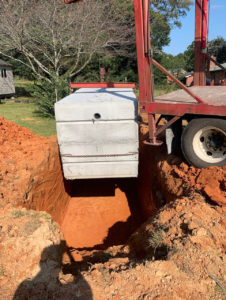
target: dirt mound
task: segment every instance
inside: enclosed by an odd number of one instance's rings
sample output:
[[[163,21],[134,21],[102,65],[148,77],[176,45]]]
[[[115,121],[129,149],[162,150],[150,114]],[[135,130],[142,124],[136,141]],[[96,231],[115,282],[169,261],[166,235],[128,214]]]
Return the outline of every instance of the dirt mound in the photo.
[[[191,198],[184,197],[168,204],[139,228],[130,238],[127,245],[109,248],[102,252],[91,253],[84,257],[87,267],[82,273],[92,291],[92,299],[156,299],[167,300],[202,299],[207,300],[212,299],[223,300],[225,291],[225,260],[226,220],[222,208],[208,204],[202,196],[196,194]]]
[[[41,299],[141,299],[223,299],[224,285],[223,263],[225,262],[225,227],[226,223],[222,206],[225,202],[225,168],[196,169],[185,164],[179,156],[166,156],[164,147],[156,148],[141,145],[140,158],[140,172],[138,180],[76,181],[71,185],[64,181],[55,137],[50,139],[37,136],[27,129],[18,126],[1,118],[0,123],[0,202],[1,209],[0,222],[1,253],[0,270],[1,300],[12,299],[17,286],[16,299]],[[47,214],[31,211],[26,209],[46,211],[60,224],[70,249],[65,248],[64,238]],[[127,245],[123,245],[131,233],[138,227],[142,220],[139,202],[146,221],[131,237]],[[11,208],[17,206],[21,209]]]
[[[55,221],[62,222],[67,204],[69,199],[66,186],[62,175],[60,159],[59,159],[57,143],[55,137],[50,139],[38,136],[34,134],[26,128],[21,127],[0,117],[0,205],[1,208],[21,205],[31,209],[44,210],[50,213],[53,217]]]
[[[0,300],[17,299],[76,299],[96,300],[103,299],[151,299],[165,300],[172,299],[178,300],[209,299],[223,300],[225,291],[225,260],[226,220],[221,207],[209,205],[201,195],[194,195],[194,199],[184,198],[169,203],[139,228],[130,238],[127,245],[110,247],[105,250],[80,251],[84,256],[80,263],[72,261],[70,252],[67,251],[58,228],[46,213],[23,210],[11,210],[1,218],[1,251]]]
[[[36,296],[35,299],[40,299],[41,295],[37,289],[48,282],[48,290],[52,292],[57,289],[57,277],[60,271],[62,256],[65,246],[62,242],[63,236],[57,224],[52,221],[51,216],[43,212],[39,212],[24,209],[13,209],[5,211],[4,215],[0,215],[0,240],[1,244],[0,248],[1,252],[0,261],[0,299],[31,299],[31,296]],[[29,296],[29,290],[33,290],[33,294]]]
[[[179,151],[177,155],[167,155],[165,146],[157,147],[148,146],[143,144],[143,140],[147,139],[147,126],[141,126],[140,131],[141,142],[140,157],[139,188],[140,200],[142,204],[144,214],[148,217],[152,215],[161,205],[183,196],[188,196],[195,192],[197,192],[205,196],[206,200],[221,206],[226,206],[226,167],[212,167],[204,169],[198,169],[185,163],[182,155]],[[151,190],[147,188],[151,186]]]
[[[50,139],[37,136],[30,131],[2,118],[1,119],[2,142],[0,154],[0,203],[1,207],[22,206],[31,209],[46,211],[52,215],[53,219],[60,224],[69,246],[79,248],[100,246],[101,247],[106,247],[115,243],[119,244],[125,241],[128,237],[137,227],[140,222],[141,217],[140,210],[137,204],[136,182],[132,180],[99,180],[66,182],[63,178],[56,137]]]
[[[200,193],[206,196],[207,200],[211,201],[223,206],[226,206],[226,187],[225,183],[226,167],[212,167],[205,169],[197,169],[192,166],[189,166],[176,157],[172,156],[167,157],[163,155],[158,163],[159,174],[159,178],[161,183],[161,188],[169,194],[172,198],[181,196],[187,194],[189,194],[195,191]]]

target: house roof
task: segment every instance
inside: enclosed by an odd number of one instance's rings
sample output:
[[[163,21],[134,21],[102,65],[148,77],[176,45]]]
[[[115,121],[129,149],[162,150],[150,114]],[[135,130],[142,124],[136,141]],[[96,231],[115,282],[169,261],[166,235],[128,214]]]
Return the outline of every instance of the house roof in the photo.
[[[210,72],[213,72],[222,70],[220,67],[216,66],[215,67],[210,69]],[[222,64],[221,64],[225,69],[226,67],[226,62]]]
[[[12,67],[12,65],[10,63],[6,62],[1,59],[0,60],[0,66],[7,66]]]

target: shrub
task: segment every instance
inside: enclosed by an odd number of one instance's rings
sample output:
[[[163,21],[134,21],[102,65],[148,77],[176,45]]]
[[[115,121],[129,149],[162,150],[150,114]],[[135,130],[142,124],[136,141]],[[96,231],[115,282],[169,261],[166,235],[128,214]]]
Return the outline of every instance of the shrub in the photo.
[[[43,117],[52,118],[54,117],[54,103],[68,95],[70,91],[70,88],[68,80],[61,78],[58,79],[51,83],[44,80],[35,84],[30,88],[30,92],[35,99],[35,104],[37,107],[36,113]]]

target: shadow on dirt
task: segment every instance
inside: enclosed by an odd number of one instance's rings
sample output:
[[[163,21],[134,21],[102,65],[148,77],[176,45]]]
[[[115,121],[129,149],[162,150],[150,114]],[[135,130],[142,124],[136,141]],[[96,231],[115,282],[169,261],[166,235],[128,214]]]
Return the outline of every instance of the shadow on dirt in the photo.
[[[66,247],[65,241],[63,241],[58,245],[52,245],[44,249],[41,255],[40,264],[40,270],[38,274],[31,280],[28,279],[22,282],[18,287],[14,295],[13,300],[42,300],[47,299],[70,300],[78,299],[83,300],[92,300],[93,298],[91,289],[87,282],[83,277],[80,271],[80,269],[73,260],[72,256]],[[70,262],[64,265],[62,263],[63,253],[67,253],[69,258]],[[69,272],[66,270],[73,270],[73,272]],[[66,274],[70,274],[70,277],[66,276]]]

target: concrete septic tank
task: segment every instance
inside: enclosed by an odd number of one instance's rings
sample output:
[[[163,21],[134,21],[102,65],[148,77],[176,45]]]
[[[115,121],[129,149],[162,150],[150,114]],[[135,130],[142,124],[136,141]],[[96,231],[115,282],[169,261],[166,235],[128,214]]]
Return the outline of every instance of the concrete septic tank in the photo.
[[[138,104],[135,94],[131,88],[83,88],[78,90],[74,93],[64,98],[55,104],[55,112],[58,141],[63,169],[65,179],[108,178],[138,177],[138,156],[139,148],[137,115],[138,117]]]

